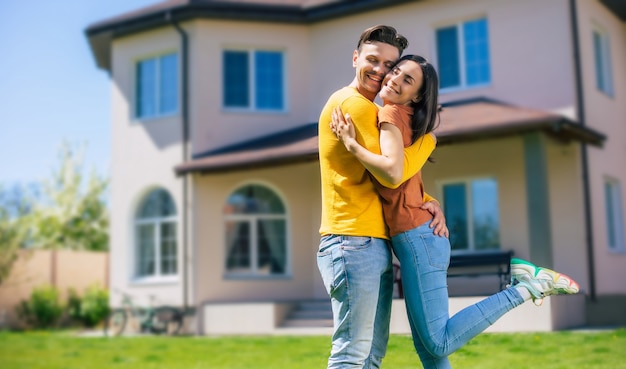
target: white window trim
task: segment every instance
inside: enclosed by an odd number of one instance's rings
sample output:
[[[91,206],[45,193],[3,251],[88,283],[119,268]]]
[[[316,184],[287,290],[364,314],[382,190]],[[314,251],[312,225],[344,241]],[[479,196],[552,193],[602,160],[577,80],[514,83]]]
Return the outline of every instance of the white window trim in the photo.
[[[159,284],[176,283],[179,281],[180,263],[178,252],[179,252],[179,220],[177,215],[173,215],[166,217],[158,217],[138,219],[133,219],[133,234],[131,266],[131,284]],[[138,276],[139,251],[137,228],[140,225],[145,225],[150,224],[155,225],[154,229],[155,235],[155,274],[147,276]],[[160,241],[161,239],[158,225],[167,222],[175,224],[176,228],[177,256],[177,273],[172,275],[162,275],[160,270],[161,268]]]
[[[180,112],[181,100],[181,60],[178,50],[170,50],[161,53],[145,55],[141,57],[136,58],[133,63],[132,76],[133,80],[131,85],[134,86],[133,99],[132,97],[133,104],[130,110],[132,120],[140,122],[144,122],[177,116]],[[176,72],[178,76],[177,81],[177,108],[175,111],[166,113],[159,113],[160,95],[159,81],[157,78],[157,88],[155,88],[155,99],[157,106],[156,113],[152,115],[139,116],[137,110],[138,100],[137,102],[138,95],[137,70],[137,66],[140,62],[152,59],[157,59],[156,75],[160,76],[161,63],[159,58],[171,54],[175,54],[177,58],[177,70]]]
[[[232,113],[243,113],[270,114],[288,113],[287,75],[286,71],[287,67],[287,54],[285,50],[273,48],[251,47],[222,47],[222,57],[226,51],[247,52],[250,62],[248,66],[249,79],[250,87],[248,92],[250,105],[249,107],[230,107],[225,105],[224,97],[222,97],[221,108],[223,112]],[[255,71],[256,63],[256,57],[255,53],[259,51],[274,52],[281,53],[283,62],[282,69],[282,79],[283,105],[281,109],[261,109],[257,108],[256,95],[256,75]],[[222,66],[221,78],[224,79],[225,66]],[[223,87],[219,94],[223,96]]]
[[[461,80],[459,85],[439,89],[439,94],[450,93],[469,90],[480,88],[490,87],[492,84],[492,76],[491,72],[489,82],[481,83],[471,85],[467,85],[465,47],[465,43],[463,25],[468,22],[484,19],[488,22],[488,19],[486,15],[479,16],[465,19],[452,23],[447,23],[439,24],[434,27],[433,40],[434,49],[432,55],[437,56],[438,54],[438,47],[436,33],[440,28],[444,28],[454,26],[457,32],[458,44],[460,76]],[[489,50],[491,51],[491,39],[488,37],[488,42]],[[489,60],[489,69],[492,70],[491,58]],[[439,60],[437,59],[437,65],[439,65]],[[489,32],[487,36],[491,36]],[[491,52],[490,52],[489,57],[491,57]]]

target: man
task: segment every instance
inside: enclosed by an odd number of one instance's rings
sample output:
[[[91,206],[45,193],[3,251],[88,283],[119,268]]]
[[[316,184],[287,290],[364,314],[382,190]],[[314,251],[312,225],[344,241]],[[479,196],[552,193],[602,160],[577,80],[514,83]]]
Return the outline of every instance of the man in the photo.
[[[348,152],[330,129],[333,108],[340,106],[343,112],[350,115],[357,131],[357,140],[370,151],[380,153],[377,119],[378,107],[373,101],[380,90],[383,78],[399,58],[409,42],[392,27],[380,25],[369,28],[363,32],[353,54],[354,80],[347,86],[332,94],[321,113],[319,123],[319,149],[322,185],[322,220],[320,230],[322,236],[318,253],[318,266],[326,288],[331,298],[334,320],[331,354],[328,363],[328,368],[379,368],[387,346],[393,287],[392,258],[388,242],[389,237],[383,216],[381,201],[367,172],[354,156]],[[406,149],[402,182],[411,177],[420,170],[424,160],[420,155],[420,145],[435,144],[419,141]],[[432,197],[425,195],[423,206],[434,214],[434,232],[441,235],[446,231],[442,211],[438,204]],[[401,183],[391,183],[384,178],[375,178],[387,187],[396,187]],[[422,156],[433,151],[422,146]]]

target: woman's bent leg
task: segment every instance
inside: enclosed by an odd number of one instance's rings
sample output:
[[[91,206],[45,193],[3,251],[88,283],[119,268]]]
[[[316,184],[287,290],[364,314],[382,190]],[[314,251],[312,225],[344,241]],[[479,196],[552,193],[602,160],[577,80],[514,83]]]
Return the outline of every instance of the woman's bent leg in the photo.
[[[447,271],[450,257],[450,245],[448,239],[434,235],[431,228],[426,224],[396,236],[392,240],[393,249],[401,264],[403,287],[408,311],[411,311],[412,319],[411,329],[416,332],[425,348],[434,356],[439,357],[448,356],[491,325],[505,313],[524,302],[520,294],[514,289],[504,290],[460,311],[450,319],[448,309]]]

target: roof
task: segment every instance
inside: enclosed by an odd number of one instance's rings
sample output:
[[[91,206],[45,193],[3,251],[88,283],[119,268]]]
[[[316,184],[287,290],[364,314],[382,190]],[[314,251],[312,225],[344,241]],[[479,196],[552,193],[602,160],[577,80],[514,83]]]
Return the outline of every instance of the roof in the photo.
[[[111,69],[111,43],[114,38],[170,25],[174,22],[180,22],[198,18],[228,20],[257,21],[277,23],[308,24],[353,14],[370,11],[416,0],[168,0],[162,2],[95,23],[88,26],[85,32],[98,67],[107,70]]]
[[[622,0],[600,0],[601,3],[605,5],[608,9],[621,19],[623,22],[626,21],[626,1]]]
[[[503,137],[539,131],[565,142],[574,140],[598,146],[602,145],[606,137],[602,134],[560,115],[535,109],[519,107],[484,98],[445,103],[440,114],[440,124],[436,131],[439,146]],[[175,167],[175,171],[179,175],[192,172],[203,173],[220,173],[318,160],[318,146],[317,123],[312,123],[300,127],[197,155],[190,160]]]
[[[300,127],[219,149],[214,151],[196,155],[189,161],[175,167],[176,174],[182,174],[192,172],[198,172],[207,173],[235,171],[318,160],[318,123],[312,123]]]
[[[562,115],[541,110],[517,106],[485,98],[478,98],[465,100],[442,104],[443,109],[440,114],[440,124],[436,132],[439,146],[451,143],[456,143],[482,139],[520,134],[536,131],[543,131],[556,138],[565,141],[576,140],[594,145],[601,146],[605,139],[604,135],[580,124]]]
[[[110,70],[111,43],[114,38],[169,25],[173,21],[178,22],[197,18],[271,22],[282,23],[308,24],[410,2],[415,0],[167,0],[89,25],[85,31],[87,37],[98,67],[106,70]],[[626,0],[599,0],[622,21],[626,21]]]

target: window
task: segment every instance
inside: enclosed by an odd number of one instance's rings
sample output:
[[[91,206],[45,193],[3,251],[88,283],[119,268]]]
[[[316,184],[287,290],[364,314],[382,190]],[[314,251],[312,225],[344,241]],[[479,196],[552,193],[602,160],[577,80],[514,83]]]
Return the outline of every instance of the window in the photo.
[[[490,83],[490,69],[487,19],[483,18],[441,28],[436,30],[436,39],[438,68],[440,79],[440,88],[471,87]]]
[[[141,60],[136,65],[136,118],[151,118],[176,113],[178,109],[178,58],[176,53],[153,58]]]
[[[500,249],[499,236],[499,211],[497,182],[493,179],[475,179],[466,181],[444,183],[443,188],[444,213],[450,232],[450,240],[452,251],[475,251]]]
[[[596,76],[596,84],[598,89],[610,96],[613,96],[614,90],[613,92],[612,70],[611,63],[610,44],[608,36],[606,33],[597,29],[593,31],[593,41]]]
[[[149,193],[140,204],[135,221],[136,239],[135,277],[142,278],[177,275],[177,228],[175,204],[168,192],[162,189],[158,189]]]
[[[283,72],[283,53],[275,51],[242,51],[228,50],[223,52],[223,64],[224,68],[223,85],[224,107],[229,108],[278,111],[284,109]]]
[[[622,210],[621,187],[617,180],[607,179],[605,182],[605,201],[607,220],[607,230],[608,246],[610,251],[619,252],[624,252],[624,230],[623,226],[624,222],[623,214]]]
[[[267,276],[284,275],[287,269],[286,222],[285,209],[282,201],[274,192],[265,186],[255,185],[247,185],[238,189],[230,195],[224,208],[226,239],[226,270],[229,275]]]

